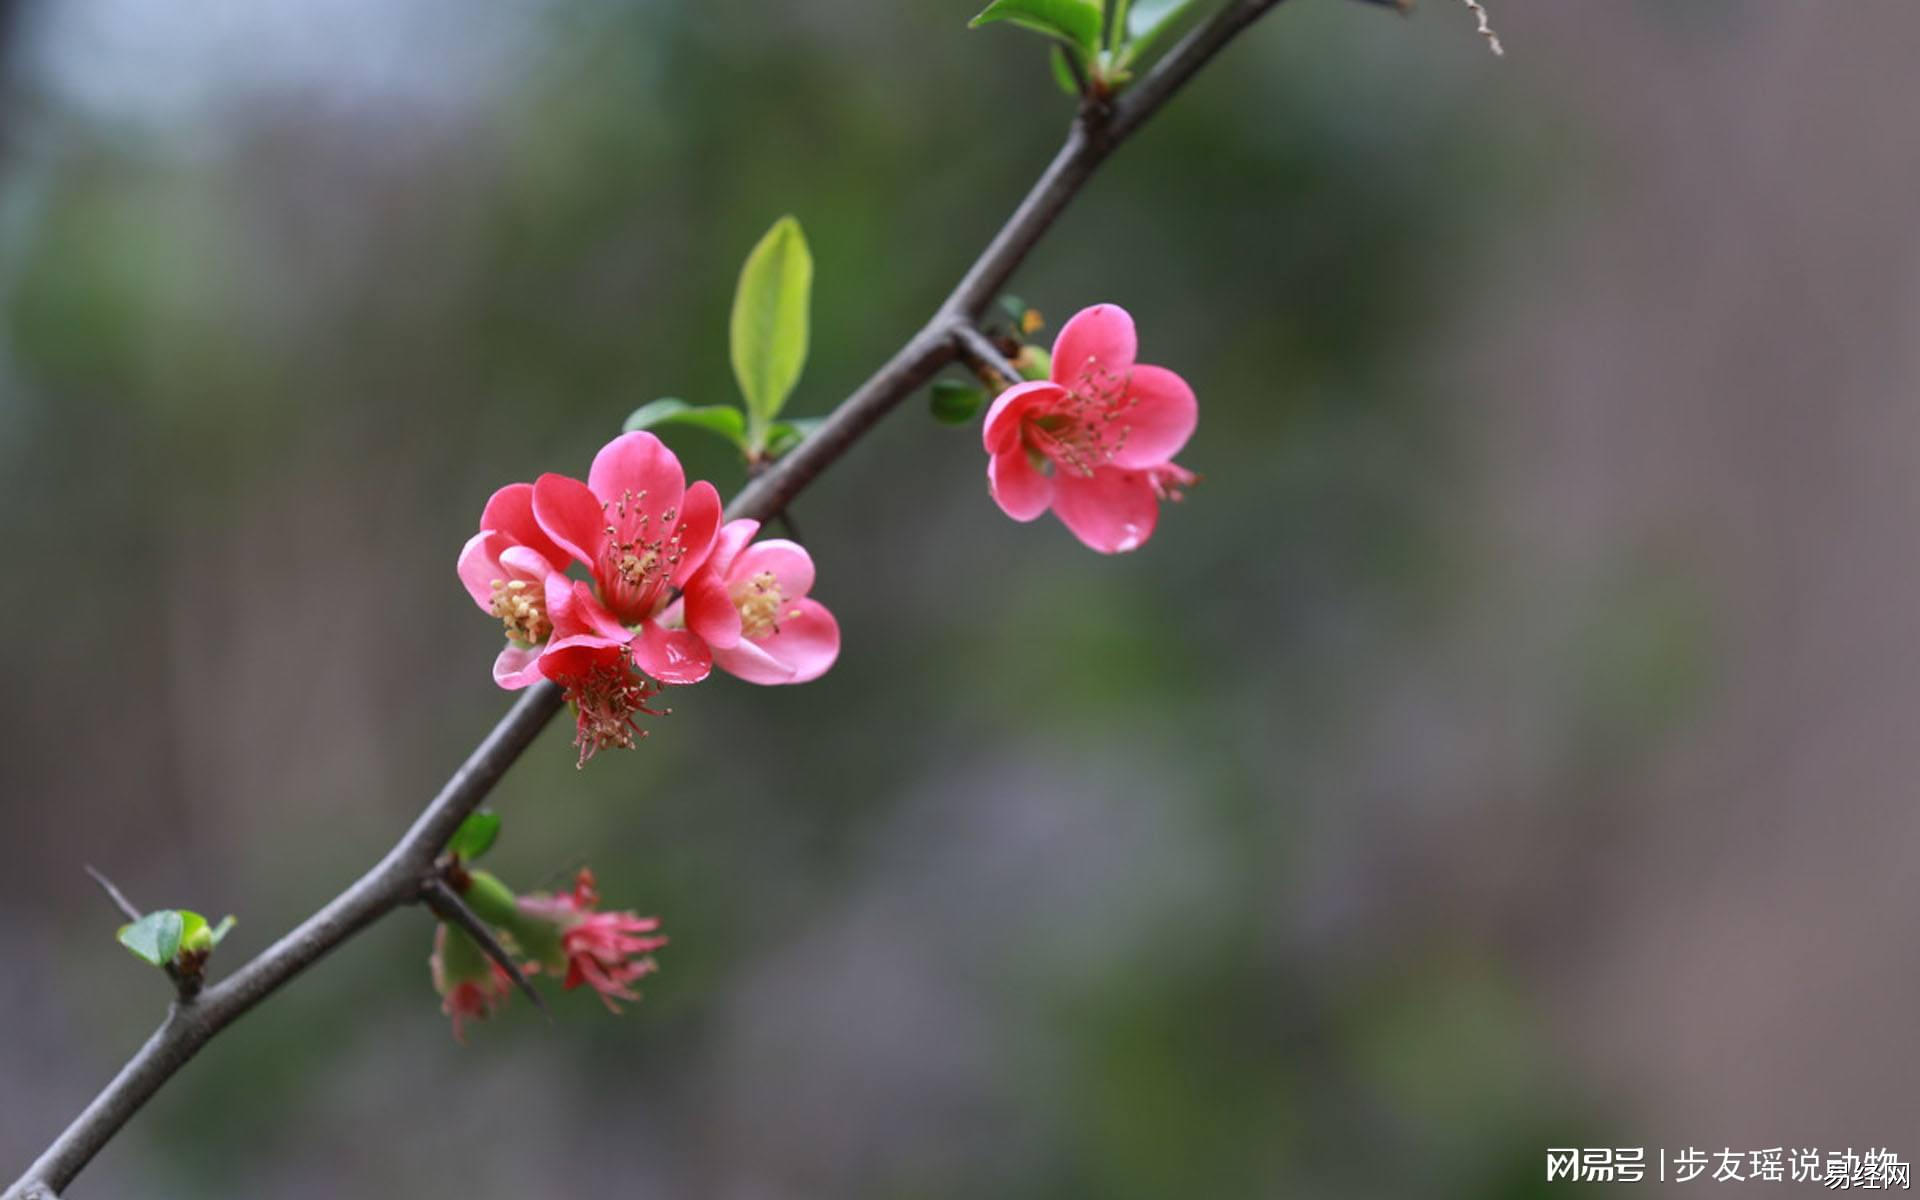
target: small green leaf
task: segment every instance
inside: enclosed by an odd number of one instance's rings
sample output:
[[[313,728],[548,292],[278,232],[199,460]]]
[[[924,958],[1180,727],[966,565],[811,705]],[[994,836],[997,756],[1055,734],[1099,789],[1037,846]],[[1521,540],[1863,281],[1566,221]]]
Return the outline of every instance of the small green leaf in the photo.
[[[987,398],[984,390],[966,383],[944,379],[935,381],[930,390],[930,410],[936,420],[948,425],[963,425],[970,421],[985,403]]]
[[[766,448],[769,455],[776,458],[790,452],[809,436],[824,422],[825,418],[813,417],[777,422],[769,427]]]
[[[642,406],[627,418],[622,430],[629,432],[648,429],[665,424],[678,424],[700,428],[717,435],[737,446],[745,446],[745,419],[740,409],[731,405],[692,406],[677,398],[663,398]]]
[[[1080,97],[1081,90],[1068,61],[1066,47],[1057,44],[1051,48],[1050,63],[1054,80],[1064,93],[1071,97]]]
[[[798,380],[807,355],[810,293],[814,265],[799,223],[789,215],[779,219],[748,255],[738,282],[730,322],[730,353],[734,374],[746,403],[748,446],[755,449],[765,446],[767,429],[779,413]]]
[[[482,809],[471,813],[462,823],[448,842],[448,852],[467,862],[475,861],[487,852],[495,841],[501,825],[501,817],[490,810]]]
[[[229,913],[216,925],[210,931],[210,941],[212,946],[217,947],[237,924],[237,919]]]
[[[212,943],[208,923],[202,915],[189,910],[179,910],[179,914],[182,919],[182,928],[179,944],[179,951],[205,951],[211,949]]]
[[[1193,0],[1132,0],[1132,7],[1127,15],[1126,22],[1130,57],[1143,51],[1170,28],[1173,24],[1190,5]]]
[[[1076,47],[1088,58],[1097,53],[1102,23],[1102,5],[1099,0],[994,0],[991,4],[970,22],[970,28],[1001,20],[1010,21],[1022,27],[1059,38]]]
[[[132,952],[155,967],[162,967],[172,961],[180,947],[184,926],[183,914],[175,910],[160,910],[146,914],[136,921],[119,928],[118,940]]]
[[[1049,379],[1051,374],[1051,354],[1046,348],[1036,345],[1026,345],[1016,361],[1016,365],[1021,371],[1025,379],[1032,381]]]

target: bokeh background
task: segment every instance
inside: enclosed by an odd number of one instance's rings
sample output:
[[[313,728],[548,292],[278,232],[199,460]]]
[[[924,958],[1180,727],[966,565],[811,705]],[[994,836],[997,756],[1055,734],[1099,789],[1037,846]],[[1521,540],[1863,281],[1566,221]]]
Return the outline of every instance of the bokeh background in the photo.
[[[1203,400],[1187,462],[1207,479],[1140,554],[1102,560],[1050,522],[1016,527],[987,501],[979,442],[910,402],[796,506],[847,643],[834,673],[801,691],[715,681],[679,695],[644,747],[575,770],[565,731],[552,728],[499,788],[498,871],[529,889],[590,858],[610,903],[662,914],[674,939],[644,1003],[617,1020],[570,993],[549,1025],[520,1002],[456,1047],[427,979],[428,918],[404,913],[358,938],[209,1047],[83,1175],[71,1197],[1512,1197],[1542,1194],[1546,1146],[1887,1147],[1920,1155],[1920,941],[1913,918],[1920,825],[1920,275],[1917,8],[1907,0],[1602,0],[1495,7],[1510,57],[1491,59],[1463,10],[1293,0],[1246,37],[1104,170],[1017,277],[1014,290],[1054,320],[1101,299],[1136,313],[1146,358],[1181,369]],[[730,400],[724,323],[738,261],[774,217],[797,214],[817,255],[813,353],[791,412],[825,412],[930,312],[1051,152],[1068,112],[1037,45],[950,2],[258,0],[12,0],[0,90],[0,601],[8,631],[0,731],[0,1175],[11,1178],[148,1036],[164,986],[112,941],[115,919],[80,869],[94,862],[143,902],[240,916],[224,961],[263,947],[376,857],[506,704],[486,673],[499,635],[455,583],[453,556],[497,483],[584,465],[632,407],[661,395]],[[677,437],[692,470],[734,489],[738,467],[694,432]]]

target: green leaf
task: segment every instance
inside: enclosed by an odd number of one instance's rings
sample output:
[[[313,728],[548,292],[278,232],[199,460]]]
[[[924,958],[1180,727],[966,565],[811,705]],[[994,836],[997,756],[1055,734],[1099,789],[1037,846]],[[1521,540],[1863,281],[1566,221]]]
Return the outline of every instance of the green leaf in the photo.
[[[1132,0],[1132,7],[1126,19],[1130,56],[1144,51],[1150,44],[1167,31],[1192,2],[1192,0]]]
[[[118,940],[132,952],[154,966],[161,967],[171,962],[177,953],[181,942],[185,922],[182,912],[174,910],[160,910],[146,914],[136,921],[119,928]]]
[[[1027,345],[1016,363],[1026,380],[1032,381],[1049,379],[1051,374],[1051,358],[1050,351],[1038,345]]]
[[[221,921],[211,929],[209,937],[212,946],[217,947],[237,924],[237,919],[230,914],[223,917]]]
[[[677,398],[663,398],[643,406],[630,415],[623,425],[623,430],[629,432],[648,429],[665,424],[687,425],[711,432],[737,446],[745,445],[745,419],[740,409],[731,405],[692,406]]]
[[[472,813],[463,821],[449,841],[447,848],[448,852],[467,862],[475,861],[487,852],[495,841],[501,825],[501,818],[491,810],[481,809]]]
[[[1050,64],[1055,82],[1067,96],[1078,98],[1081,94],[1081,89],[1069,65],[1066,48],[1057,44],[1051,48]]]
[[[1089,59],[1097,52],[1102,23],[1102,5],[1099,0],[995,0],[969,23],[971,28],[1004,19],[1022,27],[1060,38],[1079,49]]]
[[[734,374],[746,403],[748,445],[753,448],[763,447],[768,426],[777,417],[798,380],[807,355],[809,308],[813,263],[800,224],[789,215],[779,219],[749,254],[740,275],[730,321],[730,351]]]
[[[945,424],[960,425],[968,423],[985,403],[987,398],[984,390],[966,383],[944,379],[935,381],[930,390],[930,409],[935,419]]]
[[[212,942],[207,921],[201,914],[188,910],[179,910],[179,914],[182,919],[182,928],[179,944],[180,951],[203,951],[212,949]]]
[[[766,449],[769,455],[777,458],[791,451],[809,436],[825,421],[824,417],[796,419],[774,423],[768,430]]]

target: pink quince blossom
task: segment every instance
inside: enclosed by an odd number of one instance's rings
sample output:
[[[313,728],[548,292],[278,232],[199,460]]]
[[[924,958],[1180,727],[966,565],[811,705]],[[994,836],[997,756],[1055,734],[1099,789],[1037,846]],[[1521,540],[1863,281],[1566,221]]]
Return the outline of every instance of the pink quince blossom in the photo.
[[[542,677],[535,663],[554,629],[547,610],[547,580],[564,566],[567,556],[541,528],[533,513],[533,484],[515,482],[494,493],[483,509],[479,531],[462,547],[456,571],[478,607],[503,622],[507,640],[493,667],[494,680],[505,689],[524,688]]]
[[[679,459],[653,434],[635,431],[615,438],[596,455],[586,483],[553,473],[541,476],[533,486],[532,508],[539,526],[561,550],[589,568],[593,585],[572,581],[573,609],[580,626],[601,638],[629,644],[634,664],[655,680],[671,684],[697,683],[711,671],[712,656],[703,640],[685,629],[669,629],[656,619],[707,558],[719,526],[722,506],[716,489],[704,480],[687,487]]]
[[[1136,362],[1137,337],[1131,316],[1117,305],[1101,304],[1080,311],[1063,326],[1052,350],[1050,379],[1018,383],[997,397],[984,422],[983,443],[990,456],[988,476],[993,499],[1016,521],[1031,521],[1049,509],[1087,546],[1102,553],[1128,552],[1142,545],[1154,531],[1161,499],[1177,499],[1196,477],[1171,462],[1197,426],[1197,401],[1187,382],[1170,370]]]
[[[742,518],[722,527],[706,565],[688,581],[684,602],[669,613],[669,621],[683,614],[686,624],[711,647],[715,664],[739,678],[757,684],[803,683],[817,678],[832,666],[840,649],[840,632],[835,618],[822,604],[808,596],[815,578],[815,567],[805,548],[784,538],[753,542],[761,523]]]
[[[573,989],[584,983],[594,988],[611,1012],[621,1011],[615,1000],[639,1001],[640,996],[630,985],[658,969],[651,953],[668,944],[668,938],[656,935],[660,919],[639,916],[632,912],[598,912],[599,897],[591,869],[580,869],[572,892],[556,896],[536,894],[518,898],[523,917],[553,926],[559,933],[558,953],[565,965],[564,988]],[[528,970],[560,969],[561,961],[535,961],[528,964]]]
[[[434,946],[429,962],[434,988],[443,997],[442,1011],[451,1018],[453,1035],[458,1042],[465,1044],[464,1021],[486,1019],[506,1003],[514,985],[505,970],[469,942],[466,951],[453,952],[453,962],[449,963],[448,928],[442,924],[436,926]]]

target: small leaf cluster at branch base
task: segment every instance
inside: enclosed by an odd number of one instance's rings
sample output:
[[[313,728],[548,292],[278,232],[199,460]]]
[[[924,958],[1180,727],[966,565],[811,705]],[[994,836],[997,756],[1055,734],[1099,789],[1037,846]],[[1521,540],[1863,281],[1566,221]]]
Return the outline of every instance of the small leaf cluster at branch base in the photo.
[[[217,925],[211,925],[201,914],[188,910],[156,910],[118,928],[117,940],[135,955],[153,966],[172,970],[182,980],[198,980],[211,953],[238,922],[232,915],[225,916]]]
[[[1044,36],[1054,41],[1052,62],[1056,80],[1068,94],[1090,93],[1097,98],[1108,97],[1127,83],[1146,52],[1161,40],[1191,6],[1193,0],[1117,0],[1105,5],[1099,0],[994,0],[969,23],[974,27],[1004,21]]]
[[[619,1014],[621,1001],[634,1002],[642,998],[632,985],[658,969],[653,953],[669,943],[658,934],[659,920],[627,911],[600,911],[595,876],[582,867],[568,893],[519,895],[493,874],[478,869],[454,874],[455,889],[472,912],[489,925],[525,975],[558,978],[566,990],[590,986],[611,1012]],[[461,930],[443,922],[437,926],[428,967],[457,1041],[465,1041],[465,1022],[490,1017],[509,1001],[513,988],[511,977],[473,938]]]

